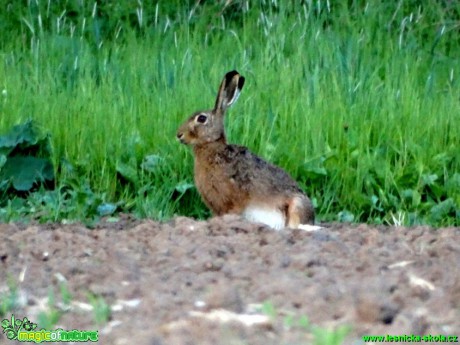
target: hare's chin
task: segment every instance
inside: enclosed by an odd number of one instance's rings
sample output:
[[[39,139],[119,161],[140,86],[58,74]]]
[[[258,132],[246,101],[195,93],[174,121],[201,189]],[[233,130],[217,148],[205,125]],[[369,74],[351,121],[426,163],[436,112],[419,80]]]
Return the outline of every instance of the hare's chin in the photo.
[[[254,205],[250,205],[243,211],[242,216],[248,220],[253,222],[257,222],[265,224],[276,230],[284,229],[286,221],[285,217],[281,211],[277,209],[262,206]]]

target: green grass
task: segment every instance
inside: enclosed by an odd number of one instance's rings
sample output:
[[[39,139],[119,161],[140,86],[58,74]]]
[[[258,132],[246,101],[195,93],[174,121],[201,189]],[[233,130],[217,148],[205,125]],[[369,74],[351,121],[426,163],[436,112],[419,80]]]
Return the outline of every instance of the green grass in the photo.
[[[328,2],[284,5],[280,3],[236,1],[225,10],[223,4],[194,6],[179,2],[158,6],[144,4],[141,12],[137,2],[119,2],[109,19],[92,15],[93,6],[69,2],[76,12],[57,20],[63,9],[40,1],[3,13],[4,24],[13,34],[0,37],[0,131],[5,132],[12,126],[32,117],[41,127],[42,131],[50,133],[59,192],[44,192],[27,200],[3,202],[1,216],[5,220],[35,215],[30,205],[43,211],[38,218],[48,220],[88,218],[104,203],[116,206],[117,211],[133,212],[139,216],[165,220],[177,214],[206,218],[209,214],[193,188],[186,188],[193,183],[192,153],[175,140],[176,129],[192,111],[212,107],[219,82],[226,71],[236,69],[246,77],[247,82],[239,100],[226,118],[229,141],[247,146],[263,157],[283,167],[297,179],[316,204],[320,221],[340,219],[394,224],[396,217],[404,224],[430,223],[436,225],[460,224],[460,95],[458,58],[460,51],[460,6],[453,3],[419,5],[403,2],[383,4],[375,2],[327,6]],[[154,164],[145,164],[145,157],[154,157]]]
[[[342,325],[334,327],[324,328],[310,323],[308,317],[304,315],[300,316],[293,314],[288,314],[283,317],[283,328],[288,331],[295,330],[299,330],[305,333],[306,336],[311,335],[312,339],[312,344],[317,345],[339,345],[343,343],[345,338],[350,332],[352,328],[347,325]],[[278,311],[272,302],[267,301],[262,304],[260,312],[266,315],[270,318],[271,322],[276,323],[282,316],[278,315]]]
[[[19,300],[19,296],[17,284],[12,277],[7,279],[7,287],[6,291],[2,291],[0,294],[0,319],[2,319],[8,315],[12,311],[20,305]]]
[[[92,307],[94,323],[98,326],[104,325],[110,320],[111,314],[111,307],[107,303],[102,296],[99,296],[88,293],[88,300]]]
[[[47,309],[40,311],[37,317],[37,323],[40,329],[45,329],[49,330],[54,329],[57,324],[62,316],[63,312],[56,307],[55,293],[52,288],[49,288],[48,295],[47,305]]]

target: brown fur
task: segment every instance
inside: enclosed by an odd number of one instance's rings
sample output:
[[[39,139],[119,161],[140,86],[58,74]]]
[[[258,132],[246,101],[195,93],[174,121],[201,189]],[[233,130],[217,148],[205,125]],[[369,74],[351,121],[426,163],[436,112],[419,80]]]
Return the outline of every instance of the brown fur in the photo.
[[[214,110],[196,112],[178,129],[177,137],[183,143],[193,146],[194,157],[195,183],[203,200],[215,215],[221,215],[229,213],[240,214],[250,205],[256,205],[281,211],[285,217],[285,226],[296,228],[301,224],[314,224],[314,210],[310,201],[297,184],[284,170],[265,161],[252,153],[245,147],[227,144],[224,131],[223,120],[226,109],[235,102],[244,83],[244,78],[235,71],[226,74],[220,86]]]

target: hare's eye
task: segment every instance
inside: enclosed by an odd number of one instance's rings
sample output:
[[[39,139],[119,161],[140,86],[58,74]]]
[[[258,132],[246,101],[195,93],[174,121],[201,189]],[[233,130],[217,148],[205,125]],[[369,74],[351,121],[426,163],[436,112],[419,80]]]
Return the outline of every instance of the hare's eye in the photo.
[[[198,123],[202,123],[202,124],[206,122],[207,120],[207,116],[202,114],[200,114],[196,119],[196,120]]]

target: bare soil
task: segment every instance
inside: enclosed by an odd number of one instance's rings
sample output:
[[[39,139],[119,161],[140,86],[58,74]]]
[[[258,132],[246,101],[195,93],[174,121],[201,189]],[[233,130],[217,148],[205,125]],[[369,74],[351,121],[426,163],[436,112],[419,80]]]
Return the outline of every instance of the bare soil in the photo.
[[[118,222],[103,221],[93,230],[81,225],[32,225],[0,224],[0,295],[5,300],[12,283],[17,291],[17,307],[4,316],[26,317],[36,323],[40,313],[53,309],[61,311],[62,315],[54,328],[91,330],[98,329],[100,344],[146,344],[151,345],[174,344],[302,344],[323,343],[318,336],[345,326],[351,327],[344,344],[362,344],[361,335],[424,335],[460,335],[460,228],[433,229],[428,227],[380,227],[365,225],[328,224],[321,230],[314,232],[287,229],[277,232],[260,225],[247,223],[236,217],[213,218],[206,222],[180,217],[166,223],[136,220],[123,215]],[[101,296],[112,309],[107,323],[95,324],[95,311],[89,301],[89,294]],[[64,281],[72,296],[71,303],[66,303],[60,288]],[[0,331],[0,344],[12,344]],[[47,301],[51,290],[55,296],[54,304]]]

